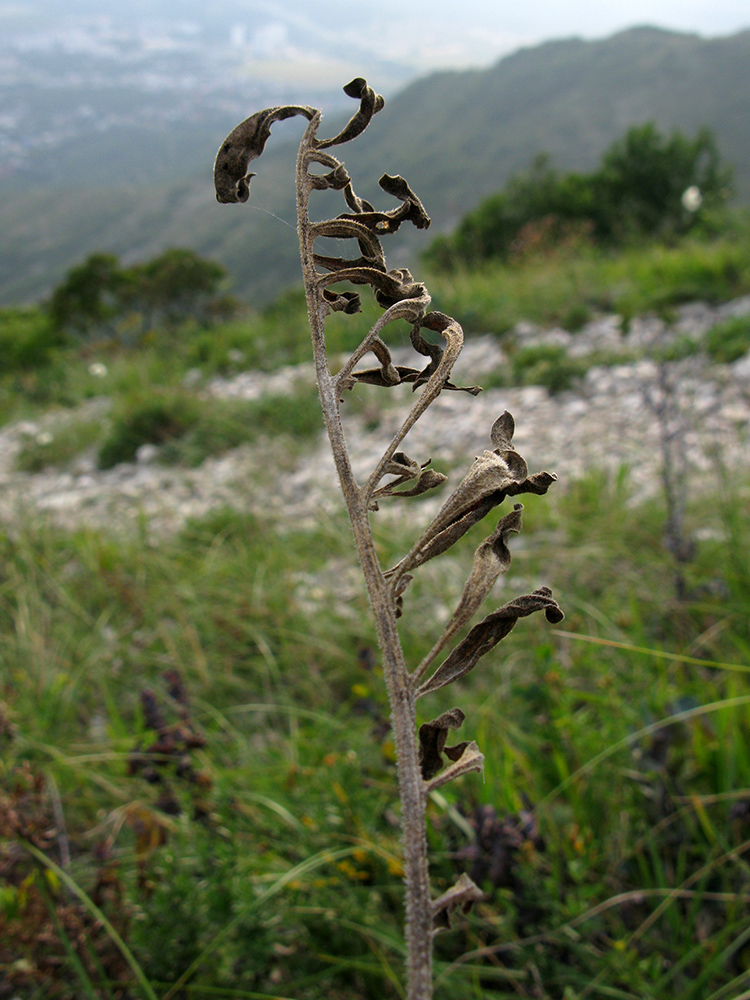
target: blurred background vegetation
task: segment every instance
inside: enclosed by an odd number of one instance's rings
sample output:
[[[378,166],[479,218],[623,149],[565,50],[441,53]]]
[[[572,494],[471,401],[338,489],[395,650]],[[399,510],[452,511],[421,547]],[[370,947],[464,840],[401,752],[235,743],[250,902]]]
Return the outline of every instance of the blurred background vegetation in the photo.
[[[374,635],[363,593],[327,587],[326,574],[353,561],[344,517],[322,513],[313,528],[225,508],[155,543],[137,524],[131,532],[59,529],[32,514],[0,530],[0,998],[369,998],[401,997],[401,875],[393,750]],[[746,470],[725,468],[717,454],[712,478],[686,491],[684,533],[701,541],[683,564],[663,543],[668,498],[637,496],[626,469],[610,475],[594,469],[543,498],[529,497],[507,585],[512,592],[549,583],[568,614],[560,629],[523,621],[461,697],[487,760],[485,781],[467,777],[431,799],[429,836],[437,890],[467,869],[486,892],[485,900],[437,941],[437,998],[736,1000],[750,989],[750,690],[750,481]],[[52,412],[70,417],[53,436],[32,438],[16,457],[16,471],[64,470],[85,451],[102,470],[133,459],[143,445],[153,445],[161,462],[188,466],[266,434],[290,460],[319,433],[314,386],[257,400],[215,401],[200,391],[210,377],[308,361],[305,301],[297,290],[256,311],[229,296],[224,267],[192,250],[172,249],[134,265],[100,251],[75,264],[40,304],[0,311],[0,416],[5,426]],[[572,358],[556,347],[515,349],[509,333],[521,319],[575,331],[602,313],[618,313],[623,327],[647,311],[669,320],[683,301],[720,303],[750,293],[750,234],[747,214],[730,201],[731,178],[710,132],[664,133],[650,122],[626,131],[590,172],[564,172],[539,159],[432,244],[415,274],[426,279],[436,306],[458,317],[468,334],[493,334],[508,348],[508,368],[491,374],[495,385],[542,384],[554,393],[574,388],[588,365],[616,359]],[[448,585],[440,574],[414,583],[403,641],[412,663],[430,646]],[[725,365],[750,351],[750,318],[740,317],[680,345],[672,354]],[[331,317],[330,352],[353,348],[374,311],[360,318]],[[409,544],[408,526],[391,521],[378,540],[387,559]],[[104,394],[111,403],[106,422],[79,406]],[[469,570],[469,543],[451,578]]]

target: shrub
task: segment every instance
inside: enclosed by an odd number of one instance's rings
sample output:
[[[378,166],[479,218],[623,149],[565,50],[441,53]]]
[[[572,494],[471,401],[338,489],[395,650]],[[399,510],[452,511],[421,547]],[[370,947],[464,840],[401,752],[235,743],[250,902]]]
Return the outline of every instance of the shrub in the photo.
[[[718,363],[731,363],[746,354],[750,349],[750,316],[742,316],[729,319],[713,327],[707,334],[705,338],[705,346],[707,353]]]
[[[61,346],[66,339],[53,325],[41,309],[33,308],[9,308],[0,310],[0,354],[3,371],[30,371],[49,364],[55,349]]]
[[[723,206],[730,193],[730,170],[722,164],[711,132],[702,128],[692,141],[676,130],[669,138],[662,137],[652,122],[632,128],[605,152],[598,169],[589,174],[561,173],[551,167],[545,154],[536,158],[530,169],[511,178],[504,190],[489,197],[463,219],[453,237],[439,237],[428,250],[425,258],[436,267],[449,268],[457,264],[495,258],[510,260],[516,256],[591,239],[606,245],[621,245],[643,237],[669,238],[687,232],[697,220]],[[688,189],[695,189],[691,199],[684,198]]]
[[[564,347],[550,344],[541,344],[522,348],[514,353],[512,361],[512,368],[515,384],[523,384],[545,386],[552,395],[568,389],[584,374],[591,363],[590,359],[569,358]]]
[[[145,444],[160,445],[181,437],[199,420],[199,404],[185,395],[174,394],[155,399],[139,399],[127,402],[123,409],[114,419],[113,427],[99,450],[98,461],[100,469],[108,469],[122,462],[133,462],[139,448]]]

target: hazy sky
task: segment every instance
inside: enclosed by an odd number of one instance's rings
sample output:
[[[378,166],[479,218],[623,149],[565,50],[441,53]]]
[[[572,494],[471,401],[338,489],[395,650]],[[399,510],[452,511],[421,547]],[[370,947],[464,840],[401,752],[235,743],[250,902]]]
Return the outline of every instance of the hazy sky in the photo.
[[[646,25],[709,36],[730,34],[750,27],[750,0],[520,0],[348,0],[100,0],[0,0],[0,46],[9,26],[39,31],[76,30],[80,25],[113,18],[122,28],[148,22],[157,32],[159,23],[197,27],[196,37],[208,45],[225,46],[248,60],[248,73],[308,92],[310,81],[322,87],[338,87],[338,81],[362,74],[378,81],[385,94],[413,78],[441,69],[485,67],[518,48],[549,40],[577,36],[591,39],[605,37],[627,28]]]
[[[582,0],[525,0],[511,3],[506,0],[379,0],[365,4],[346,0],[316,0],[313,8],[308,0],[237,0],[238,14],[243,8],[274,17],[274,13],[292,13],[299,23],[310,20],[311,9],[317,9],[317,31],[337,28],[343,42],[367,37],[369,45],[383,56],[389,54],[399,60],[410,58],[424,71],[446,65],[483,65],[516,48],[549,39],[576,35],[588,38],[604,37],[628,27],[646,24],[708,36],[725,35],[750,27],[750,3],[746,0],[656,0]]]
[[[513,49],[552,38],[562,38],[578,35],[587,38],[600,38],[629,27],[644,24],[707,35],[725,35],[750,27],[750,3],[746,0],[683,0],[572,0],[566,3],[555,0],[524,0],[520,3],[500,0],[379,0],[371,14],[364,13],[369,5],[359,4],[325,3],[332,12],[345,6],[350,10],[352,23],[368,27],[378,38],[378,48],[390,49],[402,55],[409,50],[422,61],[437,65],[443,59],[468,65],[488,62]],[[393,29],[400,24],[404,30]]]

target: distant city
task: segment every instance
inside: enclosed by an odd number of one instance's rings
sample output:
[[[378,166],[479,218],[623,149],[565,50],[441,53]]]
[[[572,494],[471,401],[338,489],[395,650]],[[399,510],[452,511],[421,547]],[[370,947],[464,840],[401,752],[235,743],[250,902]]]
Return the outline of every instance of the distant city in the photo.
[[[335,50],[326,52],[317,39],[315,56],[282,22],[228,23],[222,28],[188,21],[143,18],[128,24],[105,14],[78,18],[74,22],[0,31],[0,178],[23,173],[28,164],[71,142],[131,126],[169,126],[215,120],[221,116],[233,121],[257,107],[321,99],[329,110],[348,104],[340,88],[357,70],[343,63]],[[391,64],[381,75],[394,87],[407,78],[407,69]]]

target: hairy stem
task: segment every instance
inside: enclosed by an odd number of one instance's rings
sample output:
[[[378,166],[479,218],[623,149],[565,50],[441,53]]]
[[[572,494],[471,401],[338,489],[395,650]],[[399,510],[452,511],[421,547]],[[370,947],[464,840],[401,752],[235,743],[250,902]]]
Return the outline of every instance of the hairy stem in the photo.
[[[420,769],[414,692],[408,674],[397,628],[395,607],[375,549],[364,492],[357,484],[352,470],[340,415],[339,381],[330,373],[325,347],[325,305],[320,299],[318,277],[314,268],[311,226],[307,209],[310,185],[307,163],[318,122],[314,117],[303,138],[297,163],[298,221],[301,259],[321,407],[375,622],[391,709],[402,814],[402,843],[406,902],[407,1000],[429,1000],[432,996],[432,909],[426,843],[425,814],[427,796]]]

